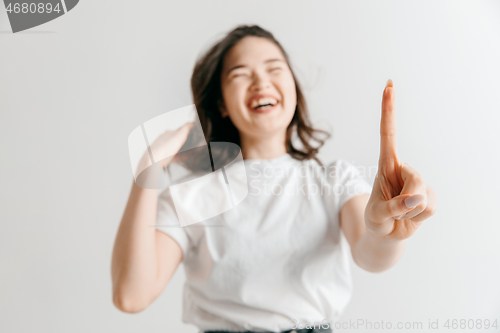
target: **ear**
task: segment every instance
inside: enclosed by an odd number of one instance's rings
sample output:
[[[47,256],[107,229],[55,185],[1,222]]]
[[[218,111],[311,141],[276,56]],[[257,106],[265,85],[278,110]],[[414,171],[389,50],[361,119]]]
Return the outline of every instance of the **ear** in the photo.
[[[218,101],[218,105],[222,118],[224,118],[228,116],[228,114],[227,109],[226,109],[223,101],[221,100]]]

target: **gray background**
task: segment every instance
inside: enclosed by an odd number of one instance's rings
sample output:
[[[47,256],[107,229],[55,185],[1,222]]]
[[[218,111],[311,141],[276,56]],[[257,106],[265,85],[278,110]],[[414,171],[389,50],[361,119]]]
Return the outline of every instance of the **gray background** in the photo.
[[[274,33],[288,51],[306,91],[314,123],[328,123],[335,133],[320,155],[326,162],[340,157],[360,166],[376,166],[379,149],[379,126],[381,94],[387,79],[392,77],[396,91],[398,150],[401,159],[415,167],[438,193],[439,211],[409,239],[404,257],[394,268],[379,274],[365,272],[353,265],[354,293],[342,321],[365,319],[375,322],[424,322],[438,319],[441,329],[446,319],[498,319],[500,324],[500,260],[498,194],[500,83],[500,1],[207,1],[145,2],[85,0],[67,15],[23,33],[11,34],[4,7],[0,11],[0,156],[0,332],[197,332],[195,327],[181,323],[181,292],[185,276],[182,265],[160,297],[147,310],[135,315],[120,312],[112,305],[110,267],[113,243],[133,179],[127,149],[127,136],[137,125],[169,110],[192,104],[188,81],[197,55],[224,33],[241,23],[257,23]]]

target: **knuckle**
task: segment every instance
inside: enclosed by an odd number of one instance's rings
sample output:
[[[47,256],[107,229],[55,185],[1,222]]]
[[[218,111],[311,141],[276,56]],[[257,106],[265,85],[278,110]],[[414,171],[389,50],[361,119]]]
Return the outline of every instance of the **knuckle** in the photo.
[[[415,173],[410,174],[410,180],[415,183],[420,184],[424,183],[423,178],[419,173],[413,172]]]
[[[403,167],[403,171],[407,174],[408,178],[412,180],[419,181],[423,182],[423,176],[417,171],[407,163],[403,163],[402,165]]]
[[[437,210],[437,206],[435,205],[430,205],[426,207],[426,210],[428,214],[432,216],[433,215],[435,214]]]
[[[425,183],[424,182],[423,176],[419,173],[416,173],[416,177],[415,175],[417,181],[421,183]]]
[[[390,138],[394,138],[397,135],[396,130],[395,128],[385,128],[385,129],[381,131],[381,135],[384,137]]]

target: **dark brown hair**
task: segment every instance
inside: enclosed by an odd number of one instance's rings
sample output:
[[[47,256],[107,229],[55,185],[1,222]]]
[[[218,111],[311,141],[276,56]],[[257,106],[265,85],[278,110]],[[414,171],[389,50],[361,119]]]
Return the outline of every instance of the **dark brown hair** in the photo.
[[[266,38],[274,43],[282,52],[292,73],[295,82],[297,99],[297,105],[292,119],[287,129],[285,146],[288,153],[296,159],[301,160],[314,159],[322,166],[316,155],[319,149],[330,136],[328,132],[312,128],[310,121],[306,102],[299,83],[290,66],[289,57],[280,44],[271,33],[256,25],[249,26],[245,25],[240,25],[230,32],[201,56],[196,62],[191,79],[191,87],[194,101],[205,138],[207,142],[216,141],[229,142],[240,145],[240,138],[239,133],[229,117],[222,117],[219,107],[223,101],[220,80],[224,57],[233,46],[244,37],[251,36]],[[302,147],[296,147],[292,141],[294,133],[299,138]],[[311,145],[311,140],[316,141],[316,146]],[[320,139],[320,135],[325,136]]]

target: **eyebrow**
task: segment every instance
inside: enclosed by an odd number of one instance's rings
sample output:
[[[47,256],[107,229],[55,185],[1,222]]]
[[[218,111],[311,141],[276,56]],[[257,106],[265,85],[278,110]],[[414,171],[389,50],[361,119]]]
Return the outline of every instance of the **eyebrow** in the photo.
[[[274,59],[269,59],[265,61],[264,62],[264,63],[268,63],[278,61],[285,63],[286,62],[282,59],[278,58],[272,58]],[[245,65],[238,65],[231,68],[226,72],[226,76],[232,71],[236,69],[246,67]]]

